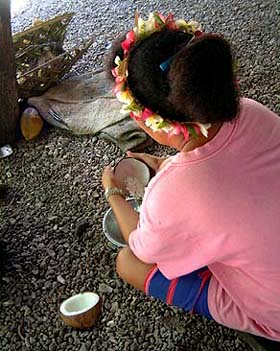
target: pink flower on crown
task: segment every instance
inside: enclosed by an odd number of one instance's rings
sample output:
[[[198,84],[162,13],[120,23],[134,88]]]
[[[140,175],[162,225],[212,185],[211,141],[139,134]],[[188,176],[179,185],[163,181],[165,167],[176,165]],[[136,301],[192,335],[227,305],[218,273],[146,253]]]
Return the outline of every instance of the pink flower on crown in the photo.
[[[189,132],[187,126],[185,125],[181,125],[181,129],[182,133],[184,136],[185,140],[188,140],[189,136]]]
[[[153,13],[152,15],[155,20],[154,25],[156,29],[160,28],[162,25],[163,24],[165,23],[165,16],[160,13],[156,13],[156,15],[158,19],[157,21],[156,16],[155,18]],[[160,20],[163,23],[161,24],[160,25]]]
[[[173,122],[172,125],[173,129],[172,127],[172,133],[176,135],[179,135],[181,133],[182,129],[182,127],[180,123],[178,122]]]
[[[117,75],[115,76],[113,75],[118,73],[113,73],[113,71],[116,72],[117,72],[118,67],[117,67],[113,69],[112,72],[112,74],[115,78],[115,83],[119,84],[120,83],[124,83],[126,79],[125,78],[124,76]]]
[[[163,22],[165,23],[166,19],[165,20],[165,16],[160,13],[157,13],[158,16],[162,21]]]
[[[197,37],[198,37],[204,34],[202,31],[198,30],[196,30],[194,34],[196,38]]]
[[[130,113],[130,117],[135,120],[138,121],[142,121],[142,111],[137,112],[131,111]]]
[[[181,124],[178,122],[172,122],[172,134],[179,135],[181,133],[183,134],[185,139],[187,140],[189,136],[189,132],[187,126],[185,124]]]
[[[121,44],[122,49],[124,50],[124,54],[126,55],[135,41],[135,34],[133,30],[131,31],[130,31],[126,34],[126,38]]]
[[[153,115],[155,114],[149,109],[147,108],[146,107],[142,113],[142,120],[144,121]]]
[[[174,15],[170,13],[166,18],[165,23],[166,23],[166,27],[169,29],[174,30],[178,29],[178,28],[174,20]]]
[[[116,67],[112,69],[111,68],[111,72],[114,78],[117,78],[118,76],[117,72]]]
[[[123,82],[118,82],[113,88],[113,94],[116,95],[117,95],[117,93],[125,91],[125,83]]]
[[[174,22],[174,15],[171,13],[169,13],[166,18],[165,21],[165,23]]]
[[[199,135],[201,131],[199,126],[196,124],[192,124],[193,127],[197,135]]]

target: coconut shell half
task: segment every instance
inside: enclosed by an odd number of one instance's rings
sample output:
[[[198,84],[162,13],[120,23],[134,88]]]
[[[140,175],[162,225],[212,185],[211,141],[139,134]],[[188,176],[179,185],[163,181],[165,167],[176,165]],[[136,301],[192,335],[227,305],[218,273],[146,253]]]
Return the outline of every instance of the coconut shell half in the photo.
[[[23,113],[21,117],[20,124],[22,133],[24,137],[27,141],[34,139],[35,137],[39,135],[43,127],[44,123],[42,119],[39,115],[37,110],[35,109],[36,108],[28,107]]]
[[[60,315],[63,321],[68,325],[74,328],[81,329],[85,329],[93,327],[96,323],[101,312],[102,304],[102,299],[96,293],[90,292],[85,292],[73,296],[64,301],[60,306]]]
[[[125,193],[126,195],[135,197],[143,197],[145,187],[148,183],[151,177],[150,169],[145,163],[135,158],[130,157],[124,158],[119,161],[114,168],[115,176],[120,187]],[[131,185],[128,184],[131,183]]]

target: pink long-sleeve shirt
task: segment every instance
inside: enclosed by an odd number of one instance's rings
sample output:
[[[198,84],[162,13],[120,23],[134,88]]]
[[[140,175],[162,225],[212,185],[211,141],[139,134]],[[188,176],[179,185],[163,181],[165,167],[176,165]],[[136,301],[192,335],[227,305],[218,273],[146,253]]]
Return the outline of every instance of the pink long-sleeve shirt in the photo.
[[[208,298],[210,313],[216,321],[229,327],[253,333],[276,340],[280,340],[280,118],[264,106],[250,99],[242,99],[238,117],[232,122],[224,123],[217,135],[207,143],[189,152],[181,152],[172,157],[171,161],[150,181],[145,193],[137,229],[130,234],[129,246],[137,257],[147,263],[156,263],[161,272],[170,279],[189,273],[207,265],[213,274],[210,282]]]

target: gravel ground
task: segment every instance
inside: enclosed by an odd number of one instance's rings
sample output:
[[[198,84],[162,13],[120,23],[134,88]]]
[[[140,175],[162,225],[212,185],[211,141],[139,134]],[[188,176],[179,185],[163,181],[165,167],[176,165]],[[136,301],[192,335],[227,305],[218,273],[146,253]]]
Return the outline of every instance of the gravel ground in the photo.
[[[194,317],[182,311],[146,297],[118,279],[113,269],[117,250],[109,245],[102,233],[102,218],[109,205],[104,201],[100,180],[103,167],[123,154],[117,147],[93,136],[85,137],[74,137],[60,130],[50,129],[44,131],[36,140],[29,142],[20,141],[15,147],[13,156],[0,160],[0,183],[7,185],[0,192],[1,221],[0,225],[1,257],[5,259],[5,266],[0,277],[0,347],[2,351],[25,350],[77,350],[81,351],[118,350],[153,351],[162,350],[181,351],[185,350],[234,351],[251,350],[249,346],[240,340],[235,332],[200,317]],[[29,26],[35,17],[48,18],[66,11],[76,11],[67,35],[67,46],[73,46],[94,34],[96,42],[87,55],[72,69],[72,74],[78,74],[102,66],[102,56],[117,33],[131,26],[134,11],[137,7],[142,15],[157,8],[164,13],[170,10],[180,17],[193,18],[201,22],[206,30],[224,33],[233,43],[238,53],[241,89],[243,95],[257,99],[279,114],[280,110],[279,83],[279,40],[276,36],[279,19],[275,1],[246,0],[158,1],[60,0],[29,0],[28,8],[12,19],[14,33]],[[104,299],[103,312],[95,329],[88,331],[76,331],[63,324],[58,315],[59,304],[65,299],[75,293],[89,290],[98,292]],[[146,150],[160,155],[167,151],[163,148],[153,145]]]

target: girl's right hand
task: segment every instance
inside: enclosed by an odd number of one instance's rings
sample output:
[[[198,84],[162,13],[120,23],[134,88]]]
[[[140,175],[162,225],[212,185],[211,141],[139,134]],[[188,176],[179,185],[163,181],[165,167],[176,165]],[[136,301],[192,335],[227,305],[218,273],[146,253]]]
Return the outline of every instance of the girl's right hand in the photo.
[[[167,159],[169,157],[158,157],[145,153],[134,153],[136,152],[127,151],[127,155],[128,157],[132,157],[140,160],[147,164],[148,166],[156,172],[160,169],[160,167],[163,161]]]

